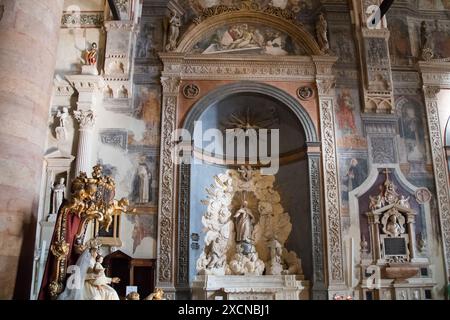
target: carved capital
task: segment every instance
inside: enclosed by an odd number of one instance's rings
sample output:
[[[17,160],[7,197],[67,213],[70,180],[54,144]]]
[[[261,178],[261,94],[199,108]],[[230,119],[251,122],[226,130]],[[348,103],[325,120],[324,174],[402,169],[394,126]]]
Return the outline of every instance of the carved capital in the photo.
[[[95,116],[93,111],[91,110],[83,111],[85,110],[75,110],[74,113],[75,119],[79,122],[80,128],[81,130],[86,129],[91,129],[94,127],[95,123]]]
[[[325,96],[328,95],[332,95],[336,83],[334,78],[329,78],[325,79],[318,79],[316,82],[318,90],[319,95]]]
[[[163,92],[165,93],[169,93],[178,94],[179,87],[181,82],[179,77],[168,77],[165,76],[161,77],[161,83],[163,88]]]
[[[440,91],[440,87],[434,86],[424,86],[423,88],[425,96],[425,98],[430,99],[436,99],[437,97],[437,95]]]

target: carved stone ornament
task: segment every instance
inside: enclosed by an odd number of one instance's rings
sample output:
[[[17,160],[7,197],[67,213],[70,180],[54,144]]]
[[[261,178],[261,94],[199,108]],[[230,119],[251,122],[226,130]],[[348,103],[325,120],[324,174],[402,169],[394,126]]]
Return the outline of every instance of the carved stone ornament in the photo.
[[[330,95],[334,89],[336,83],[334,79],[320,79],[322,80],[317,80],[317,85],[318,91],[320,95]]]
[[[420,188],[416,191],[415,196],[416,200],[419,204],[423,204],[428,202],[430,201],[432,196],[430,191],[426,188]]]
[[[199,15],[193,20],[195,24],[199,24],[205,20],[211,17],[238,11],[252,11],[264,13],[296,24],[302,24],[296,19],[297,13],[292,10],[287,9],[283,9],[270,5],[262,6],[258,1],[252,0],[245,0],[243,1],[239,1],[238,4],[229,6],[225,5],[218,5],[203,9]]]
[[[201,202],[207,206],[207,210],[201,220],[206,233],[204,250],[197,261],[197,270],[200,275],[261,275],[266,268],[266,274],[277,275],[302,274],[301,262],[296,253],[285,248],[285,244],[292,230],[289,214],[282,207],[280,194],[274,188],[275,176],[264,175],[248,166],[243,166],[238,170],[229,170],[214,177],[215,184],[206,190],[208,196],[207,200]]]
[[[430,140],[431,144],[434,171],[438,204],[440,215],[440,220],[447,263],[450,261],[450,190],[448,180],[448,176],[446,168],[447,164],[445,153],[444,154],[443,140],[441,136],[441,129],[439,123],[439,112],[436,97],[437,92],[439,91],[437,87],[428,86],[424,88],[426,99],[427,114]]]
[[[325,202],[326,222],[328,226],[327,230],[328,246],[328,254],[330,281],[334,283],[341,283],[344,281],[341,225],[339,207],[339,197],[336,152],[333,100],[320,98],[320,104],[322,131],[322,150],[324,157],[323,161],[324,173]],[[335,91],[330,89],[334,87],[334,81],[330,81],[318,82],[319,93],[324,92],[330,94]]]
[[[98,28],[102,27],[104,19],[104,15],[103,11],[95,12],[83,12],[64,12],[62,16],[61,23],[61,28],[69,28],[78,27],[87,28],[94,27]]]
[[[437,94],[440,92],[440,88],[436,86],[424,86],[424,93],[426,98],[431,99],[435,99],[437,98]]]
[[[95,116],[93,111],[91,110],[86,110],[88,111],[82,110],[75,110],[74,113],[75,119],[79,122],[80,128],[81,129],[92,129],[95,124]]]
[[[182,91],[185,98],[192,99],[198,96],[200,92],[200,90],[198,86],[194,84],[188,84],[183,87],[183,91]]]
[[[304,86],[297,89],[297,96],[302,100],[306,100],[304,101],[311,99],[314,95],[314,91],[311,87],[305,86]]]
[[[159,196],[160,201],[159,212],[159,255],[158,282],[168,282],[172,281],[173,273],[173,263],[174,259],[173,252],[173,233],[175,221],[174,212],[174,206],[175,200],[173,196],[174,188],[174,165],[172,159],[172,133],[174,132],[176,124],[176,111],[177,99],[173,96],[168,96],[163,99],[162,121],[161,148],[161,169],[160,178],[161,184]],[[179,79],[165,78],[162,81],[164,92],[171,93],[178,90]]]

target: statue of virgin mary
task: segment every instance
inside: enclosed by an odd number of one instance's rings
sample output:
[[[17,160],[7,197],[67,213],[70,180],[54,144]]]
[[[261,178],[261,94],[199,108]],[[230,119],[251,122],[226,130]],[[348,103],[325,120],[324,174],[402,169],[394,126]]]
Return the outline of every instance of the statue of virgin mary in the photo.
[[[112,278],[106,277],[102,264],[102,258],[98,253],[98,248],[91,248],[85,250],[81,255],[73,269],[74,273],[69,277],[68,277],[65,290],[58,296],[58,300],[120,300],[117,292],[108,284],[117,283],[121,280],[118,278]]]

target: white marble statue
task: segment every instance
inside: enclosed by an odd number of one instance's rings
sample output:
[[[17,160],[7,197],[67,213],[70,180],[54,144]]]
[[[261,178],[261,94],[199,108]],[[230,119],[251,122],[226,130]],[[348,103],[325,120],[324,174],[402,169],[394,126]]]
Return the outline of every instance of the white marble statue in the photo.
[[[251,243],[253,239],[252,238],[253,228],[255,217],[251,211],[248,207],[248,202],[244,200],[242,207],[235,213],[234,217],[236,220],[236,242],[246,242]]]
[[[56,137],[58,141],[59,142],[63,142],[67,140],[67,129],[66,129],[69,116],[69,112],[67,107],[64,107],[61,112],[59,109],[55,117],[59,120],[59,124],[55,129]]]
[[[57,214],[60,207],[63,201],[64,200],[66,187],[64,183],[66,179],[62,178],[58,181],[60,182],[54,186],[53,189],[52,209],[52,214]]]
[[[397,237],[405,232],[405,230],[399,221],[397,215],[393,214],[394,215],[390,215],[386,224],[386,233],[394,237]]]
[[[214,177],[214,184],[206,189],[207,198],[201,202],[208,207],[201,220],[205,234],[203,251],[197,261],[197,270],[199,275],[247,275],[258,276],[271,268],[270,273],[281,275],[302,275],[301,261],[295,252],[287,250],[284,246],[292,230],[292,226],[289,215],[283,208],[280,195],[274,187],[276,177],[263,175],[257,170],[253,170],[249,167],[240,167],[239,169],[227,171]],[[270,248],[270,243],[275,239],[279,244],[279,248],[273,252]],[[235,201],[242,198],[246,199],[237,208]],[[257,211],[253,211],[251,208],[257,207]]]
[[[171,17],[169,23],[170,24],[169,28],[168,43],[166,47],[166,51],[171,51],[175,49],[179,35],[179,30],[181,26],[181,20],[179,16],[178,16],[176,12],[171,12]]]
[[[229,266],[231,274],[238,275],[262,275],[265,269],[265,265],[263,261],[259,257],[256,251],[254,246],[251,246],[251,249],[243,249],[240,244],[236,247],[238,251],[230,262]],[[247,251],[246,255],[243,251]]]
[[[150,186],[149,179],[150,177],[146,166],[142,164],[138,166],[139,187],[139,203],[148,203],[149,201],[149,194]]]
[[[281,245],[277,240],[273,240],[269,245],[270,251],[270,261],[267,267],[266,274],[273,275],[281,275],[283,270],[282,261],[282,257],[283,249]]]
[[[398,203],[399,205],[404,207],[406,208],[410,208],[409,199],[411,198],[409,197],[410,196],[406,197],[403,195],[401,195],[401,197],[398,201]]]

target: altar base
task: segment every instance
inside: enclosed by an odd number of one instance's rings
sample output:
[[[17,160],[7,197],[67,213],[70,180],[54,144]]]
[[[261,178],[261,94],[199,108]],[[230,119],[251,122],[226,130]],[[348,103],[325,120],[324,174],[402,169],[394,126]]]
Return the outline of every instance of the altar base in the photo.
[[[252,276],[229,275],[227,276],[202,275],[196,277],[193,282],[192,297],[195,300],[309,300],[309,281],[305,281],[303,276],[289,275],[274,275]]]

